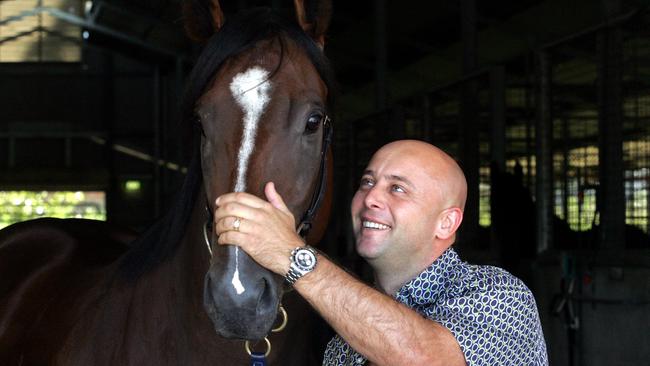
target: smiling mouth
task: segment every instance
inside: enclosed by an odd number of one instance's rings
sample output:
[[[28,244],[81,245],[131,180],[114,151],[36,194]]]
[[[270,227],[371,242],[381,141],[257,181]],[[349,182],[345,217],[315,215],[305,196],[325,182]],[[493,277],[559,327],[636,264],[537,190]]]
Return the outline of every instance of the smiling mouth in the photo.
[[[390,226],[371,221],[364,220],[362,223],[363,228],[366,228],[378,230],[387,230],[391,228]]]

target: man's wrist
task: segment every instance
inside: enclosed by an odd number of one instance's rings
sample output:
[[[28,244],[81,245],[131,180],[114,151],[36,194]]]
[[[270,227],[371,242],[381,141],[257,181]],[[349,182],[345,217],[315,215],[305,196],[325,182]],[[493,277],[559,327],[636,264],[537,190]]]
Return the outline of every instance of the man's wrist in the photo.
[[[290,256],[290,265],[285,277],[285,282],[292,286],[298,280],[314,270],[317,264],[317,253],[315,249],[306,245],[296,247],[292,252]]]

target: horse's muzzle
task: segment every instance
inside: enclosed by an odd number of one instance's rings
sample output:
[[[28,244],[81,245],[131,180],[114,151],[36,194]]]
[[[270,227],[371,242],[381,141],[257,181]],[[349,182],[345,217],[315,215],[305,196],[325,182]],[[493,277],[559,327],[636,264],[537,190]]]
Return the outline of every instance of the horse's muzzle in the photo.
[[[282,278],[261,267],[244,252],[233,246],[225,246],[219,245],[215,249],[211,266],[204,279],[204,306],[218,334],[224,337],[252,340],[259,340],[267,335],[276,319],[280,300],[282,293]]]

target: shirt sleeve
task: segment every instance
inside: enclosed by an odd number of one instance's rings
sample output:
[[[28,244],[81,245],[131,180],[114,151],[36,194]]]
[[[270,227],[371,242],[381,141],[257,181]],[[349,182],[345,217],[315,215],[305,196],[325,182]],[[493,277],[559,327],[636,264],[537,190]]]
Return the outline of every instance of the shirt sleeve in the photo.
[[[548,365],[546,349],[536,304],[533,295],[523,282],[505,271],[495,267],[483,267],[469,277],[469,283],[464,283],[460,286],[463,290],[449,296],[442,303],[437,305],[432,318],[448,328],[456,338],[464,354],[467,364],[471,366],[506,365]]]

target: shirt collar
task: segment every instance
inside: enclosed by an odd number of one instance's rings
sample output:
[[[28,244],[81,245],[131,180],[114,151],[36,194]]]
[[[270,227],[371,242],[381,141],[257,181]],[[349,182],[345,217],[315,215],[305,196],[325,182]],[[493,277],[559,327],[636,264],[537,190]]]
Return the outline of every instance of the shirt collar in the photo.
[[[436,259],[433,263],[417,276],[402,286],[394,296],[397,300],[411,306],[426,304],[435,302],[439,299],[440,295],[445,293],[455,279],[455,268],[457,264],[462,263],[454,249],[448,248],[443,254]]]

